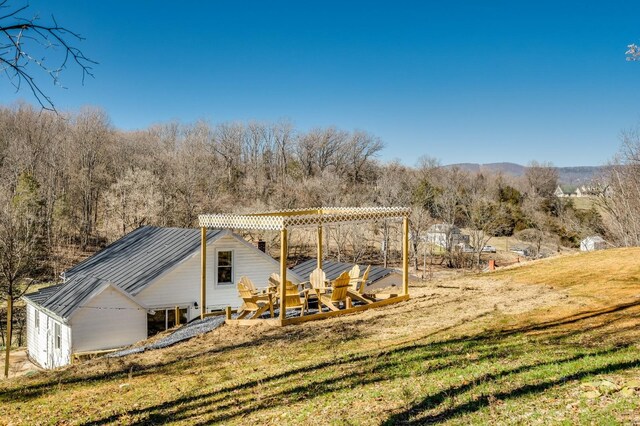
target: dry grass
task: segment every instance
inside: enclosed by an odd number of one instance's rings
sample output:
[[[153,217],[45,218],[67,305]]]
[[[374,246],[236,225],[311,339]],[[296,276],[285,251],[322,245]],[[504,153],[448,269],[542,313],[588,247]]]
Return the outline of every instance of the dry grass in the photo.
[[[15,424],[155,424],[171,422],[189,424],[422,424],[431,422],[460,423],[628,423],[640,420],[638,399],[640,355],[636,346],[639,311],[638,260],[640,252],[637,248],[565,257],[489,274],[440,281],[412,287],[410,302],[348,316],[283,328],[241,328],[225,327],[174,347],[115,360],[95,360],[57,371],[0,383],[0,418]]]

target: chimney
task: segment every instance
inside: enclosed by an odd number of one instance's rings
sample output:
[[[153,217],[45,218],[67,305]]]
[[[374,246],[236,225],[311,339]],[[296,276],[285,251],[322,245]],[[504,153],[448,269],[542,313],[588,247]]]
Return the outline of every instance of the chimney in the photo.
[[[257,244],[258,249],[261,251],[266,253],[266,242],[263,240],[259,240]]]

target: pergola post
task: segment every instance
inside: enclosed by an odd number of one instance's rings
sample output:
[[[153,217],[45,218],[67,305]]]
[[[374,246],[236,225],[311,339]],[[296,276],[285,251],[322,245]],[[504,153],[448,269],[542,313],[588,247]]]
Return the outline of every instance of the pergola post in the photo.
[[[317,228],[317,267],[318,269],[322,269],[323,259],[323,228],[320,224]]]
[[[206,256],[207,234],[207,227],[201,227],[201,296],[200,294],[201,304],[200,308],[201,312],[201,319],[205,319],[206,307]]]
[[[403,217],[402,226],[402,277],[403,295],[408,295],[408,287],[409,275],[408,270],[409,258],[409,221],[408,217]]]
[[[279,316],[280,320],[284,320],[286,316],[286,298],[287,266],[287,246],[288,242],[287,229],[283,228],[280,232],[281,247],[280,250],[280,276],[281,280],[280,285],[280,309]]]

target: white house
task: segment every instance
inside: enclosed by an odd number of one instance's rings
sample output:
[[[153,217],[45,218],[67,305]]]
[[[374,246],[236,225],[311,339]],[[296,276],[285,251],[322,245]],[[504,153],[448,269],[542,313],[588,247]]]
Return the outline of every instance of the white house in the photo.
[[[200,316],[200,229],[163,228],[146,226],[132,232],[64,273],[64,282],[24,296],[27,306],[27,344],[29,357],[44,368],[54,368],[69,364],[74,353],[101,351],[130,345],[176,324],[175,307],[179,307],[180,322],[185,323]],[[241,303],[235,284],[241,276],[248,276],[257,286],[266,286],[270,274],[279,271],[278,262],[237,235],[225,230],[209,230],[207,234],[207,312],[228,306],[239,307]],[[294,271],[287,277],[296,282],[302,281]]]
[[[425,238],[426,242],[437,245],[447,250],[457,245],[467,245],[469,242],[469,236],[462,234],[461,230],[457,226],[449,224],[442,223],[432,225],[428,230]]]
[[[578,187],[574,185],[558,185],[555,191],[554,190],[554,195],[561,198],[566,197],[573,197],[577,196],[577,193]]]
[[[606,249],[607,245],[606,241],[600,236],[589,236],[582,240],[580,244],[580,251],[592,251]]]

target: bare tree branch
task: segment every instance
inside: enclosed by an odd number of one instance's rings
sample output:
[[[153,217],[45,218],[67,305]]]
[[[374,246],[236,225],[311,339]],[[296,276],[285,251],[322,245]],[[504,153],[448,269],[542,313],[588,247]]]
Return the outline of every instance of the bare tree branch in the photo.
[[[83,85],[87,76],[93,77],[92,66],[98,63],[85,56],[83,52],[71,43],[85,40],[79,34],[59,25],[52,15],[50,24],[40,23],[37,15],[31,18],[20,16],[30,6],[26,5],[11,10],[7,0],[2,0],[0,4],[0,9],[10,9],[9,12],[0,17],[0,70],[18,92],[25,83],[43,109],[55,111],[54,103],[42,88],[38,76],[45,75],[50,78],[54,86],[63,87],[60,80],[61,73],[68,68],[69,63],[81,68]],[[53,52],[51,57],[44,57],[44,52]]]

